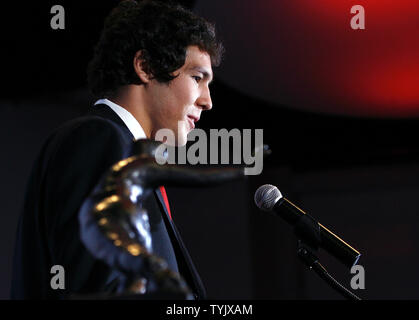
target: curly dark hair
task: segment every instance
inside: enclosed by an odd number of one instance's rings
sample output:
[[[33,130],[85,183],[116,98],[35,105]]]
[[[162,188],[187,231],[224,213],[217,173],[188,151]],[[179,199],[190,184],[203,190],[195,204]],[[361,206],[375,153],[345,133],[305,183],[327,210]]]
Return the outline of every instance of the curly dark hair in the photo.
[[[133,67],[133,60],[137,51],[141,50],[142,66],[145,72],[161,83],[168,83],[176,77],[171,74],[185,64],[187,46],[195,45],[201,50],[206,52],[210,55],[212,66],[218,66],[224,49],[222,45],[216,38],[214,25],[199,17],[177,4],[169,4],[158,1],[142,0],[144,1],[124,0],[115,8],[111,12],[107,18],[99,41],[95,48],[94,55],[88,66],[88,84],[93,94],[98,97],[108,97],[113,94],[118,87],[129,84],[142,84],[141,79],[137,75]]]

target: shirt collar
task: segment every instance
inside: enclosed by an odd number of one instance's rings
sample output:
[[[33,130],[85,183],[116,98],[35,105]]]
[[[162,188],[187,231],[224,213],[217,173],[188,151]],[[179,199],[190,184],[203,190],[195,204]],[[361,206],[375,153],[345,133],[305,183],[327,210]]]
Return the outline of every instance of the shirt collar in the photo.
[[[96,101],[94,105],[103,104],[104,104],[110,107],[121,119],[128,128],[134,137],[135,140],[143,139],[147,139],[146,135],[143,129],[140,124],[130,112],[124,108],[113,102],[108,99],[100,99]]]

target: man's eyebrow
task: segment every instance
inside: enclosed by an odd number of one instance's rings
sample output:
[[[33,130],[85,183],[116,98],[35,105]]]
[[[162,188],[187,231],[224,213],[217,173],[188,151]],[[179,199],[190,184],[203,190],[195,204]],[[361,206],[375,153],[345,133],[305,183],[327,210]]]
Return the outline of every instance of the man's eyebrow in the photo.
[[[199,72],[203,74],[204,79],[210,79],[209,84],[211,84],[213,80],[213,78],[212,74],[211,74],[204,68],[197,66],[198,67],[194,67],[191,69]]]

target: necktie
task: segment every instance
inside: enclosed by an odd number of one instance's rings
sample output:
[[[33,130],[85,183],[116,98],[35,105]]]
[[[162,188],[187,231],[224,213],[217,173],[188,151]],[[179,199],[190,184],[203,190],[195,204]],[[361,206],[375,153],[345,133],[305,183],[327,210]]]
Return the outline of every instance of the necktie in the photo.
[[[172,219],[172,218],[169,204],[168,199],[165,188],[164,186],[160,186],[159,189],[162,195],[166,208],[170,218],[171,221]]]

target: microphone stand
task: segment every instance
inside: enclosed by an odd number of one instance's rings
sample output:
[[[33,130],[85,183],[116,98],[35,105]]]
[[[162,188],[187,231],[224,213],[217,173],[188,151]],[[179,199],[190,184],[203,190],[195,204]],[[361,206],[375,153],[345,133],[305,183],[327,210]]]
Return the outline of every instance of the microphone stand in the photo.
[[[347,299],[350,300],[363,300],[357,296],[347,289],[329,274],[327,270],[321,265],[318,258],[308,246],[299,240],[299,246],[298,244],[297,254],[300,259],[303,263],[316,272],[316,274],[330,286]]]
[[[301,261],[312,270],[331,287],[347,299],[357,301],[362,299],[347,289],[329,274],[327,270],[320,264],[317,254],[320,242],[320,229],[317,221],[309,215],[305,215],[299,219],[294,228],[295,233],[305,240],[298,240],[297,254]]]

